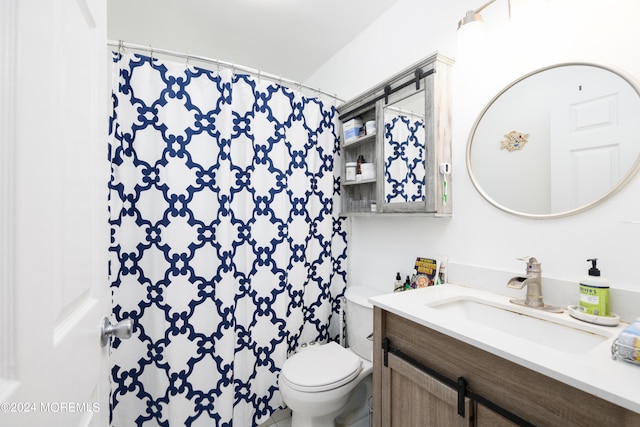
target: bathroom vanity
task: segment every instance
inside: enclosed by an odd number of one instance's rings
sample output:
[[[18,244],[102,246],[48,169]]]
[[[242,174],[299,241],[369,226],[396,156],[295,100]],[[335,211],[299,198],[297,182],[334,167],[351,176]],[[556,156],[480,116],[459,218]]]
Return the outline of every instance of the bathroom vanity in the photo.
[[[511,306],[507,297],[449,284],[377,297],[370,299],[374,306],[374,388],[373,411],[374,426],[463,426],[547,425],[552,426],[640,426],[640,366],[613,360],[610,353],[610,345],[625,325],[609,327],[587,324],[572,318],[566,313],[546,313],[527,307]]]

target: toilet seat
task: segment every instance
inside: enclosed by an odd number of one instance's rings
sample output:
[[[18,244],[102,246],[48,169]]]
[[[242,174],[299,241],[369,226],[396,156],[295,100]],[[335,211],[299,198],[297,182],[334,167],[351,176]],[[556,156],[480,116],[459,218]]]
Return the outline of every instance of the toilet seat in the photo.
[[[292,389],[307,392],[320,392],[337,388],[348,383],[358,376],[362,368],[362,361],[356,354],[334,342],[327,343],[295,354],[285,361],[280,375]]]

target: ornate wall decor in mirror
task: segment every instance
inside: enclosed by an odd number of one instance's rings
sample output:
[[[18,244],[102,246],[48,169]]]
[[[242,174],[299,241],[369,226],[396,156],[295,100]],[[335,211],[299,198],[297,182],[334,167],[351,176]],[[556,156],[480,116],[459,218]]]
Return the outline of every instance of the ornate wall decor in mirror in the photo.
[[[468,172],[475,187],[485,199],[497,207],[513,214],[540,219],[566,216],[585,210],[608,198],[630,180],[640,167],[640,88],[633,80],[617,70],[600,65],[588,63],[565,63],[544,68],[525,75],[508,86],[489,102],[477,119],[469,137],[466,156]],[[505,141],[510,148],[504,149]]]
[[[383,145],[384,155],[384,197],[386,203],[395,203],[418,202],[424,201],[425,197],[425,94],[423,90],[404,99],[384,107],[384,141]]]

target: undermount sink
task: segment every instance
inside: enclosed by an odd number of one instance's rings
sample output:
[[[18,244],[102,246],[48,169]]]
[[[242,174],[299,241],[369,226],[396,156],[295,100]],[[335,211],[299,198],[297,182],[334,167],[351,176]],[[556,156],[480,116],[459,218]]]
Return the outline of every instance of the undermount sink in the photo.
[[[467,320],[476,324],[567,353],[583,353],[588,351],[612,337],[612,334],[579,321],[573,321],[561,315],[544,312],[531,308],[480,300],[469,297],[460,297],[453,300],[440,301],[426,305],[444,314]]]

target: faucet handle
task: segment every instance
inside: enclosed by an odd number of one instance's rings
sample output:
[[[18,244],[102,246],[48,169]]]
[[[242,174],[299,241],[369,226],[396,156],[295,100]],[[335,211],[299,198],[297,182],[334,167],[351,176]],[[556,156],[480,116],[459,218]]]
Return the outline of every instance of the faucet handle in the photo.
[[[524,257],[520,257],[516,259],[523,261],[527,263],[527,272],[531,271],[534,272],[541,272],[541,265],[534,256],[526,256]]]

